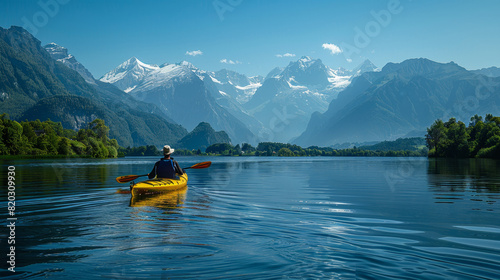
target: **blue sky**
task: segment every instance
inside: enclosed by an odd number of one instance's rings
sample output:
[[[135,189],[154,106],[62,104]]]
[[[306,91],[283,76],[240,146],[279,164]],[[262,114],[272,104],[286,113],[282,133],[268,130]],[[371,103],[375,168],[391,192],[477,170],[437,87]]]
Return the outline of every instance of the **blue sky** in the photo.
[[[151,64],[174,63],[186,60],[205,70],[231,69],[249,75],[265,75],[275,66],[284,66],[304,55],[322,59],[325,64],[333,68],[344,67],[351,70],[367,58],[380,68],[388,62],[399,62],[411,58],[423,57],[440,62],[454,61],[468,70],[500,65],[500,16],[500,1],[493,0],[477,1],[451,1],[403,0],[359,1],[231,0],[183,1],[67,0],[0,0],[0,26],[7,29],[12,25],[24,26],[44,44],[54,42],[65,47],[98,78],[132,56]]]

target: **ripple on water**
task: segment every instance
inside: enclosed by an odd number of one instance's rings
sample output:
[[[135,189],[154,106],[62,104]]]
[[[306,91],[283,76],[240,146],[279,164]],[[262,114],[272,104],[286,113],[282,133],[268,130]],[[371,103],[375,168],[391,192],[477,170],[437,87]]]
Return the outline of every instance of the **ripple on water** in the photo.
[[[470,238],[448,237],[439,238],[442,240],[468,246],[479,247],[494,250],[500,250],[500,241],[494,240],[484,239]]]
[[[484,232],[491,233],[500,233],[500,228],[489,227],[471,226],[455,226],[456,228],[460,228],[472,231]]]

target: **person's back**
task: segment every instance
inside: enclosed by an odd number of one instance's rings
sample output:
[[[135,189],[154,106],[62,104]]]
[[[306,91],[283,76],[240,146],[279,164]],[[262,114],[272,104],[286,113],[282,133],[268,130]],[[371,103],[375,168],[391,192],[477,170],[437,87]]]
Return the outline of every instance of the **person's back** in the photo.
[[[167,145],[163,147],[164,157],[157,162],[155,164],[152,171],[148,175],[149,179],[155,178],[169,178],[173,179],[176,178],[176,174],[182,175],[184,172],[179,166],[177,162],[169,156],[175,151]]]
[[[173,159],[168,159],[162,158],[158,163],[156,171],[156,177],[159,178],[175,178],[175,169],[173,161]]]

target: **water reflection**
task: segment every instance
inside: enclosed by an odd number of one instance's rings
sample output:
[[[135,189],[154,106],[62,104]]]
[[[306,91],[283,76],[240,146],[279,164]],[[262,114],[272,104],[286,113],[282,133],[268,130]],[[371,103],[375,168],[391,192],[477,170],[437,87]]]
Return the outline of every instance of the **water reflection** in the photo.
[[[495,160],[487,159],[430,159],[428,167],[428,177],[430,190],[434,192],[436,203],[455,203],[462,200],[467,200],[475,202],[482,202],[486,205],[492,205],[496,203],[500,200],[500,162]],[[489,206],[486,210],[493,211]],[[480,210],[478,207],[473,210]]]
[[[135,196],[131,197],[130,203],[130,207],[146,207],[144,206],[166,209],[174,209],[181,208],[185,201],[188,187],[184,187],[184,188],[177,190],[159,194],[146,196]]]
[[[430,161],[430,167],[425,163],[386,158],[258,158],[219,157],[206,159],[214,162],[209,170],[189,170],[189,187],[175,192],[130,200],[130,195],[116,194],[116,189],[125,186],[117,184],[114,178],[127,174],[142,174],[149,171],[156,158],[121,159],[104,161],[17,161],[13,163],[19,170],[19,210],[18,252],[20,273],[13,279],[80,279],[124,278],[137,279],[273,279],[286,278],[309,279],[461,279],[468,278],[497,279],[499,274],[500,231],[498,213],[483,211],[469,211],[474,208],[500,210],[497,202],[499,193],[494,188],[499,185],[498,163]],[[178,159],[182,166],[189,166],[202,160],[194,157]],[[403,179],[392,187],[385,174],[395,174]],[[400,167],[413,163],[411,176],[404,177]],[[53,166],[60,167],[63,181],[59,180]]]

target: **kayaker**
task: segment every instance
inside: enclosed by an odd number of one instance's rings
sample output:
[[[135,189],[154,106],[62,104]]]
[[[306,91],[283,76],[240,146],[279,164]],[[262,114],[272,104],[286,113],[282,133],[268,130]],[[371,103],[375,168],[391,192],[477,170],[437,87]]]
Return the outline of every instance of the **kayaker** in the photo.
[[[175,150],[168,145],[164,145],[163,150],[164,158],[163,158],[156,162],[154,166],[152,171],[148,175],[149,179],[158,178],[167,178],[176,179],[176,173],[180,175],[184,174],[184,171],[174,159],[170,157]]]

